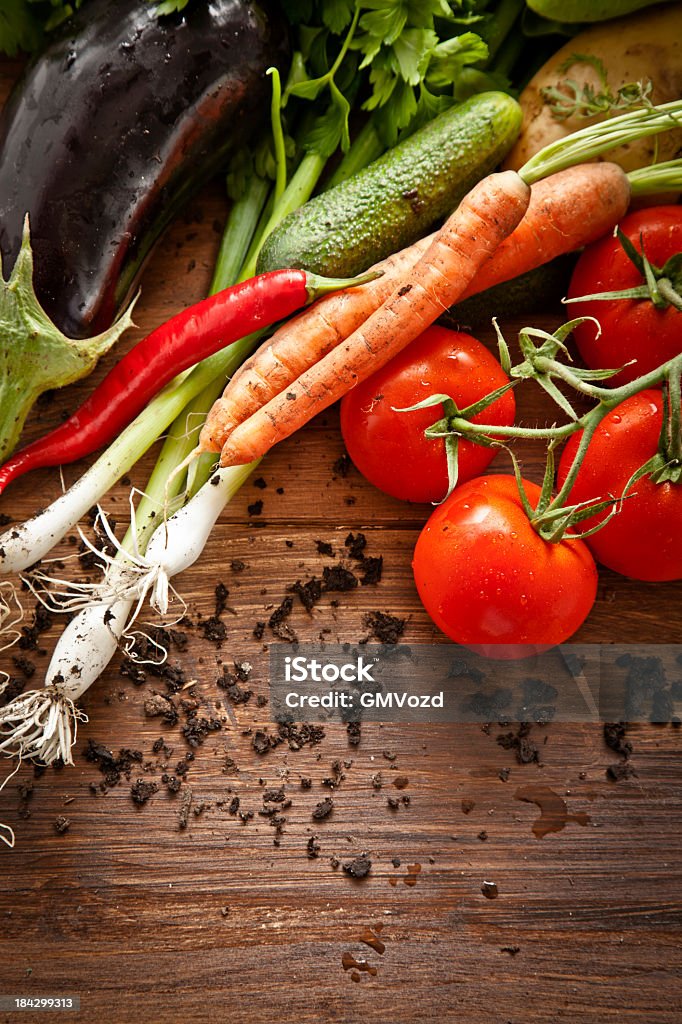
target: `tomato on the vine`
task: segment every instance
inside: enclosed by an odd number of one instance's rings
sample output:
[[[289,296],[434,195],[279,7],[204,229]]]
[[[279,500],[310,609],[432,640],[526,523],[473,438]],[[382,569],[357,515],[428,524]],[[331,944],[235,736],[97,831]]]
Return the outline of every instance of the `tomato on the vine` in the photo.
[[[632,485],[621,508],[601,529],[585,540],[598,561],[607,567],[625,576],[648,581],[682,579],[682,483],[656,482],[647,474]],[[620,498],[633,474],[657,454],[663,421],[663,396],[660,390],[645,390],[627,399],[606,415],[594,433],[568,499],[572,503],[596,499]],[[580,441],[580,432],[570,438],[562,454],[558,474],[559,487],[565,481]],[[605,511],[581,522],[581,529],[589,529],[607,517]]]
[[[575,328],[574,338],[584,362],[592,369],[616,369],[631,361],[636,361],[608,380],[609,385],[619,385],[631,381],[667,361],[682,351],[682,312],[673,303],[657,309],[650,297],[572,302],[571,315],[595,317],[601,325],[601,333],[598,337],[595,324],[588,321]],[[630,214],[620,223],[620,230],[640,254],[642,251],[654,269],[670,275],[671,286],[676,290],[682,283],[682,261],[667,262],[682,251],[682,206],[648,207]],[[569,298],[633,288],[646,284],[644,275],[629,256],[618,237],[609,235],[586,247],[575,267],[568,292]]]
[[[529,653],[528,647],[545,648],[564,642],[581,626],[592,608],[597,593],[597,572],[591,553],[583,541],[568,534],[555,544],[542,538],[528,519],[513,475],[494,475],[477,478],[459,487],[431,515],[416,544],[413,561],[415,581],[424,606],[436,625],[453,640],[496,657],[519,657]],[[538,485],[524,480],[523,487],[531,505],[535,507],[541,494]]]
[[[415,502],[434,502],[442,499],[449,487],[444,439],[426,439],[423,431],[443,416],[443,405],[407,412],[397,412],[436,394],[448,394],[461,410],[509,382],[496,358],[478,341],[467,334],[433,325],[384,367],[348,393],[341,402],[341,427],[347,450],[355,466],[371,483],[394,497]],[[460,440],[458,453],[459,481],[465,481],[483,472],[495,456],[495,449]],[[516,404],[510,390],[473,419],[496,425],[512,425]]]

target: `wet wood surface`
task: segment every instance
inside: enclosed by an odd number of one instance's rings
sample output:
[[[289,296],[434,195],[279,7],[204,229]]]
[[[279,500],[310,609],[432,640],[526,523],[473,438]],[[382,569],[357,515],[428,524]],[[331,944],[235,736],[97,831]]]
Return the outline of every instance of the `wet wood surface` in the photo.
[[[192,751],[177,726],[146,716],[143,702],[166,685],[151,674],[141,687],[119,673],[120,656],[83,701],[90,721],[80,727],[73,766],[39,776],[25,765],[0,794],[0,819],[16,830],[16,849],[0,848],[1,996],[80,995],[82,1021],[309,1021],[485,1024],[624,1021],[670,1024],[681,1021],[682,765],[679,729],[641,725],[631,730],[633,776],[614,784],[605,769],[620,759],[604,745],[601,726],[557,724],[532,730],[541,762],[523,765],[497,743],[498,725],[363,725],[360,746],[351,746],[343,726],[328,726],[320,744],[295,750],[287,742],[261,756],[252,747],[256,730],[276,731],[256,696],[268,697],[267,648],[273,637],[254,640],[253,629],[284,598],[286,586],[334,562],[318,554],[316,540],[328,541],[339,555],[349,530],[367,534],[367,553],[385,558],[382,582],[323,599],[311,616],[297,606],[289,619],[300,639],[357,640],[365,631],[363,615],[376,609],[406,618],[405,642],[443,643],[418,601],[410,573],[411,551],[429,508],[402,504],[378,493],[351,468],[345,477],[333,469],[343,450],[334,409],[270,455],[259,470],[265,489],[248,482],[222,516],[199,563],[177,581],[193,622],[213,614],[216,583],[228,587],[227,638],[220,648],[191,628],[186,651],[170,653],[189,685],[175,699],[196,698],[201,713],[223,724]],[[119,345],[119,354],[144,332],[205,292],[226,208],[216,184],[168,231],[149,264],[135,318],[140,330]],[[586,642],[682,642],[681,584],[644,585],[603,572],[596,606],[576,638]],[[19,521],[60,492],[58,473],[40,470],[2,495],[0,511]],[[25,430],[27,441],[59,422],[114,362],[110,355],[90,378],[42,403]],[[129,777],[102,793],[102,774],[82,754],[87,741],[142,752]],[[215,681],[232,661],[252,663],[249,703],[233,706]],[[540,808],[526,800],[548,788],[565,806],[565,828],[537,838]],[[280,837],[262,811],[264,791],[282,787],[289,805]],[[188,753],[195,754],[180,792],[173,796],[161,780]],[[61,622],[39,638],[45,653],[30,652],[39,686]],[[527,423],[547,417],[548,409],[531,387],[520,406]],[[104,505],[121,522],[126,516],[129,485],[119,484]],[[368,877],[354,881],[342,866],[365,852],[373,863]],[[135,806],[130,789],[139,777],[160,787],[144,806]],[[153,464],[154,450],[130,474],[140,488]],[[328,795],[335,803],[329,817],[315,821],[311,811]],[[63,544],[67,573],[78,574],[71,544]],[[186,790],[193,794],[186,829],[179,825]],[[543,327],[560,323],[560,309],[536,317]],[[539,478],[539,452],[526,455],[529,475]],[[84,469],[79,465],[63,470],[67,484]],[[235,796],[250,820],[229,812]],[[14,675],[13,651],[5,651],[2,664]],[[336,772],[344,776],[332,791],[323,782]],[[521,325],[501,316],[508,337]],[[54,827],[60,815],[71,823],[62,835]],[[24,1013],[22,1020],[49,1020],[51,1015]],[[173,752],[152,749],[161,736]],[[30,625],[33,602],[23,595]],[[311,839],[320,855],[308,856]]]

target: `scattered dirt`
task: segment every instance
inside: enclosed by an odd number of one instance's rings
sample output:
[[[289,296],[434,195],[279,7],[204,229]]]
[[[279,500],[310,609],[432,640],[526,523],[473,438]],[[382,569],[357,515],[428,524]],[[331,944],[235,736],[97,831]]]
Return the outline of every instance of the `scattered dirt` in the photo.
[[[334,807],[334,800],[330,797],[326,797],[316,805],[312,812],[312,818],[315,820],[324,820],[330,816]]]
[[[323,581],[314,576],[304,584],[299,579],[287,588],[289,592],[297,594],[302,604],[306,611],[311,612],[313,608],[321,599],[323,592]]]
[[[31,781],[18,785],[17,789],[19,797],[19,804],[17,810],[18,818],[25,820],[31,816],[30,806],[30,802],[34,794],[34,787]]]
[[[143,806],[158,791],[159,787],[157,783],[152,781],[146,781],[142,779],[137,779],[135,783],[131,786],[131,796],[134,804],[138,806]]]
[[[352,467],[352,462],[347,452],[345,452],[333,464],[332,471],[333,476],[337,477],[346,478],[348,475]]]
[[[296,642],[298,638],[296,633],[286,621],[289,617],[293,609],[293,599],[290,595],[283,599],[281,603],[271,615],[268,621],[268,625],[273,635],[277,638],[291,643]]]
[[[53,616],[42,603],[37,602],[34,607],[33,616],[31,624],[21,627],[17,646],[18,650],[35,652],[39,655],[45,655],[46,651],[38,646],[41,634],[48,632],[53,624]]]
[[[615,782],[626,780],[638,774],[630,761],[633,750],[632,743],[627,737],[628,725],[624,722],[605,723],[603,727],[604,740],[607,747],[623,759],[619,762],[606,767],[606,776],[610,781]]]
[[[358,577],[350,570],[340,565],[336,565],[331,567],[325,566],[323,570],[323,583],[325,591],[349,592],[358,586]]]
[[[83,752],[86,761],[97,766],[103,776],[98,788],[103,792],[119,784],[122,778],[130,779],[133,766],[143,764],[143,755],[141,751],[127,748],[121,748],[117,757],[105,746],[90,738]]]
[[[482,895],[491,900],[497,899],[499,895],[498,887],[495,882],[487,881],[482,881],[481,888]]]
[[[372,867],[372,862],[367,854],[363,854],[348,862],[343,864],[343,871],[355,879],[365,879],[370,872]]]
[[[193,795],[192,791],[188,786],[182,790],[182,795],[180,799],[180,806],[178,814],[178,825],[181,830],[187,829],[189,817],[193,799]]]
[[[223,674],[215,680],[217,687],[225,691],[227,698],[232,705],[247,704],[253,695],[253,690],[240,685],[249,681],[252,669],[249,662],[234,662],[232,671],[227,666],[223,666]]]
[[[530,737],[532,724],[528,722],[520,722],[516,730],[498,734],[497,742],[503,749],[514,750],[517,762],[521,764],[540,763],[540,749]]]
[[[397,644],[405,630],[407,620],[381,611],[374,611],[365,614],[362,621],[365,629],[369,631],[369,636],[359,642],[367,642],[371,639],[375,639],[381,643],[390,644]]]

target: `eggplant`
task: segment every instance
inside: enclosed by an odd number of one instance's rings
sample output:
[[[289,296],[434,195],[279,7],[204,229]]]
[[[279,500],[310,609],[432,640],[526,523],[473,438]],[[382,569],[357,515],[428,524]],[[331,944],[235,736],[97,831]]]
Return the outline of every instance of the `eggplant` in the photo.
[[[59,329],[75,339],[107,329],[126,302],[138,278],[143,262],[163,229],[183,205],[268,118],[271,84],[265,70],[274,64],[285,75],[289,59],[288,31],[282,15],[270,0],[192,0],[182,13],[158,17],[150,0],[89,0],[61,29],[57,38],[27,67],[0,116],[0,249],[5,269],[13,265],[21,248],[23,220],[28,213],[35,264],[34,283],[38,300]]]

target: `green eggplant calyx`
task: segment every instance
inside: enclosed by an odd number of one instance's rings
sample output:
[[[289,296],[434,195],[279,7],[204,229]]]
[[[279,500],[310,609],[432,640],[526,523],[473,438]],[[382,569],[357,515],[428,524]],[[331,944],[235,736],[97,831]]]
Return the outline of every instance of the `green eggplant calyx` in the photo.
[[[67,385],[89,374],[101,355],[108,351],[126,330],[134,325],[131,316],[134,302],[108,330],[92,338],[80,340],[68,338],[51,321],[37,299],[33,284],[33,255],[30,242],[28,215],[24,223],[21,248],[10,276],[5,280],[4,268],[0,268],[0,462],[4,462],[15,447],[27,416],[36,399],[44,392]]]

